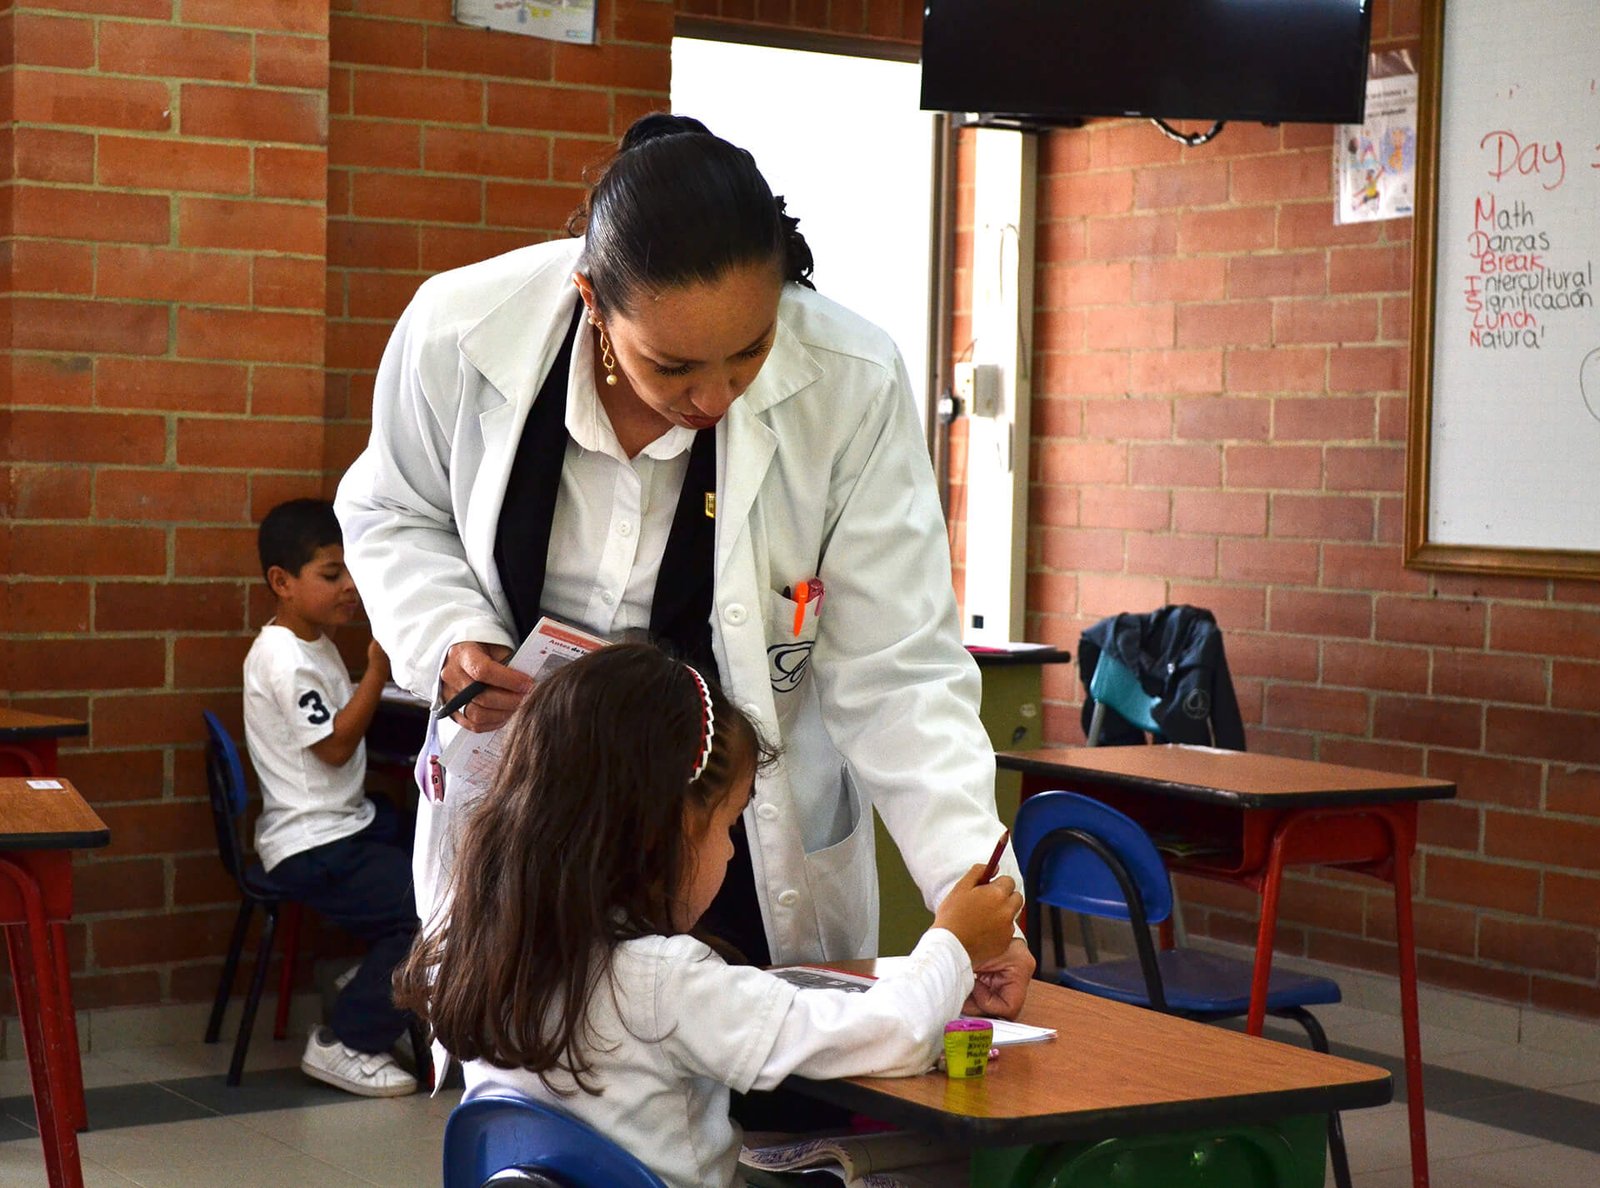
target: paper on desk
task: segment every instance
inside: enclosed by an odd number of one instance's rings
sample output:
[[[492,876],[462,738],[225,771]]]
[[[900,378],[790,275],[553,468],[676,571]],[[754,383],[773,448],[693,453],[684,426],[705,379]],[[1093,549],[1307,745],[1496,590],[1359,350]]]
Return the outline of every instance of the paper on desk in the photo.
[[[606,645],[607,641],[548,617],[541,617],[522,644],[507,662],[507,666],[527,674],[537,682],[591,651]],[[475,732],[463,729],[444,748],[442,754],[444,765],[452,777],[486,787],[490,784],[499,765],[502,750],[501,731]]]
[[[833,969],[823,966],[792,966],[771,970],[776,976],[803,989],[835,989],[861,993],[872,986],[875,978]],[[1000,1047],[1036,1043],[1055,1038],[1058,1034],[1055,1029],[1024,1024],[1010,1020],[985,1018],[993,1027],[993,1046]],[[891,958],[879,958],[878,965],[881,969],[897,959]]]
[[[1056,1029],[1029,1025],[1006,1019],[990,1019],[994,1029],[993,1042],[994,1046],[1001,1047],[1035,1043],[1056,1038],[1057,1034]]]

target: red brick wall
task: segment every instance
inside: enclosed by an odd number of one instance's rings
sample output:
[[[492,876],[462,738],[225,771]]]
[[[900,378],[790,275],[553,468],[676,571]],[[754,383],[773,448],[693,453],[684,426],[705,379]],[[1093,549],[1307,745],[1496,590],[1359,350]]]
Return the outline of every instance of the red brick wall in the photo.
[[[380,4],[335,0],[330,23],[327,358],[330,473],[339,474],[365,443],[373,371],[393,323],[422,279],[433,273],[559,234],[583,194],[583,170],[605,157],[629,122],[647,111],[665,108],[669,82],[673,5],[665,0],[603,0],[597,15],[599,46],[583,47],[461,26],[452,21],[450,0],[392,0]]]
[[[678,13],[688,16],[712,18],[807,32],[822,32],[859,37],[873,37],[895,42],[920,43],[923,4],[918,0],[678,0],[675,6]]]
[[[113,847],[80,863],[73,960],[80,1005],[200,1000],[211,990],[232,907],[208,838],[198,711],[218,707],[237,725],[239,661],[267,607],[254,571],[252,523],[279,498],[329,488],[365,435],[371,375],[390,323],[422,276],[557,232],[581,191],[582,171],[636,114],[665,103],[672,13],[913,41],[921,7],[912,0],[601,0],[599,49],[549,44],[454,26],[445,0],[276,1],[52,0],[0,16],[0,93],[13,114],[0,134],[4,299],[0,687],[15,705],[88,718],[92,734],[62,760],[113,827]],[[1079,626],[1115,609],[1191,599],[1219,612],[1256,747],[1459,777],[1462,801],[1425,810],[1420,915],[1425,978],[1566,1009],[1595,1011],[1600,799],[1593,749],[1597,592],[1590,584],[1425,576],[1401,568],[1398,547],[1409,275],[1406,222],[1339,230],[1329,226],[1330,130],[1232,127],[1210,149],[1180,150],[1143,125],[1104,122],[1042,143],[1030,635],[1074,645]],[[1382,893],[1338,880],[1297,880],[1286,907],[1287,947],[1390,969]],[[1250,903],[1191,890],[1199,930],[1242,937]],[[1077,738],[1071,682],[1051,675],[1051,737]],[[1414,40],[1417,0],[1377,5],[1380,35]],[[971,177],[962,160],[961,210],[970,225]]]
[[[1457,802],[1423,807],[1417,907],[1421,974],[1426,981],[1562,1010],[1600,1014],[1600,706],[1600,587],[1592,583],[1423,573],[1402,567],[1401,544],[1409,346],[1411,221],[1332,225],[1332,128],[1231,124],[1211,146],[1186,150],[1143,123],[1122,120],[1051,134],[1041,141],[1029,633],[1074,648],[1080,628],[1109,613],[1184,601],[1213,608],[1221,622],[1253,749],[1449,778],[1461,785]],[[1392,972],[1392,907],[1379,884],[1333,877],[1298,877],[1285,895],[1280,947],[1326,960]],[[1254,899],[1195,883],[1187,888],[1192,929],[1231,940],[1253,940]],[[1047,736],[1080,741],[1076,673],[1050,671]],[[1376,4],[1375,39],[1381,47],[1417,44],[1418,0]]]
[[[301,0],[252,5],[213,0],[37,4],[6,14],[11,109],[4,149],[7,283],[3,481],[3,633],[0,685],[14,704],[89,720],[88,743],[66,749],[62,762],[112,828],[113,845],[80,864],[71,950],[81,1006],[200,997],[232,918],[210,834],[199,748],[201,708],[220,707],[237,720],[239,665],[259,611],[252,520],[280,498],[322,488],[327,4]]]

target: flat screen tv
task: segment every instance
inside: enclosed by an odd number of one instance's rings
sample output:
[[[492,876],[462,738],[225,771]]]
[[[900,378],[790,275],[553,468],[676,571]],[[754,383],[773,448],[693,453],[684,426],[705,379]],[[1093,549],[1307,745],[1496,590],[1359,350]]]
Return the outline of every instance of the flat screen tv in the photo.
[[[1275,122],[1359,123],[1363,115],[1372,0],[926,0],[923,31],[921,105],[923,109],[1000,114],[1049,124],[1097,115]]]

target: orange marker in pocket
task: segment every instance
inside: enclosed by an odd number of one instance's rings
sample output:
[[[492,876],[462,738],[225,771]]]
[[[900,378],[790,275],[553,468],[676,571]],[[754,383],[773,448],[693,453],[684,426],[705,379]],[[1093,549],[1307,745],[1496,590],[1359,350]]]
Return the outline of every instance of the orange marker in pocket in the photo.
[[[817,603],[815,610],[819,612],[824,592],[824,586],[820,578],[813,578],[798,584],[794,589],[793,599],[796,603],[796,608],[793,629],[793,635],[798,638],[803,630],[807,604],[813,602]]]

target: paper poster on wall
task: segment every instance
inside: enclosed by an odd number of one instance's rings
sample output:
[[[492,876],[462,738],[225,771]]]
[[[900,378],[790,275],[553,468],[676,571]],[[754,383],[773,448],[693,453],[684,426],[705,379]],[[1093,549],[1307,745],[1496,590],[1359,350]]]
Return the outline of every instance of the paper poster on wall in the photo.
[[[595,0],[458,0],[454,2],[454,16],[459,23],[553,40],[579,44],[594,44],[596,40]]]
[[[1404,51],[1374,55],[1369,70],[1364,124],[1337,127],[1336,154],[1337,197],[1335,223],[1344,224],[1407,217],[1413,215],[1416,160],[1418,79]]]

